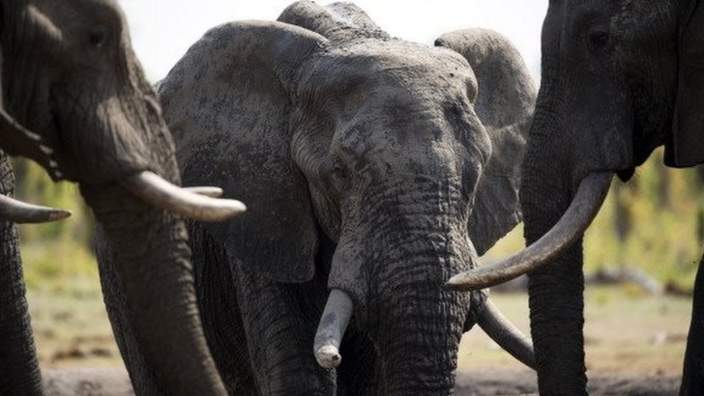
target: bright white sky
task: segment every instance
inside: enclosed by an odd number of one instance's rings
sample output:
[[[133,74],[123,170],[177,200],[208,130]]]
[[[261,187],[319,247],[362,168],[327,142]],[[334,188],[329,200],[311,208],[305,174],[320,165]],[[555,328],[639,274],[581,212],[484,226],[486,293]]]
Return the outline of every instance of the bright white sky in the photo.
[[[494,29],[509,37],[520,50],[537,81],[539,74],[540,50],[540,30],[549,0],[355,0],[356,4],[366,11],[377,24],[391,34],[407,40],[430,44],[443,33],[469,27],[482,27]],[[148,77],[154,81],[163,78],[174,64],[181,58],[188,48],[210,28],[227,21],[252,19],[273,20],[294,0],[119,0],[125,10],[130,26],[134,47],[147,72]],[[327,0],[320,4],[329,4]]]

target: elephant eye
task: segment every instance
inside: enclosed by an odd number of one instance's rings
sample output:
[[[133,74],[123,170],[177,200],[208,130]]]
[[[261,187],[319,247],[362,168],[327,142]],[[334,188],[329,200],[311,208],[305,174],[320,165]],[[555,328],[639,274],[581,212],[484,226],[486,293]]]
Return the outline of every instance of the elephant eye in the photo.
[[[592,51],[598,51],[608,46],[610,39],[610,35],[608,31],[600,28],[592,30],[589,34],[589,46]]]
[[[88,43],[92,48],[100,49],[104,47],[107,41],[108,35],[104,30],[96,30],[91,32],[88,36]]]

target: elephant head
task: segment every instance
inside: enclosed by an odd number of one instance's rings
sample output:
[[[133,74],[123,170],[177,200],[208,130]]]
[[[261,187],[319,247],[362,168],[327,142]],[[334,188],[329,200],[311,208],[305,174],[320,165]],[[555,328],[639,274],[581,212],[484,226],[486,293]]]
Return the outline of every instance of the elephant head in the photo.
[[[536,191],[546,186],[567,196],[560,213],[564,213],[555,226],[535,234],[546,235],[526,250],[502,262],[457,277],[450,283],[457,288],[481,288],[504,282],[540,267],[578,240],[596,215],[605,197],[614,173],[625,182],[630,179],[636,167],[642,164],[658,146],[665,146],[665,164],[674,167],[691,167],[704,162],[704,141],[700,137],[704,124],[704,116],[700,110],[704,105],[704,79],[701,75],[704,68],[704,6],[695,0],[632,3],[628,1],[574,5],[569,1],[552,1],[543,27],[543,60],[542,83],[536,109],[535,121],[531,130],[524,172],[541,179],[531,186],[524,180],[526,191]],[[548,207],[543,200],[535,205]],[[548,178],[546,167],[552,171]],[[564,165],[558,169],[556,163]]]
[[[204,340],[195,302],[187,237],[180,215],[202,220],[223,220],[243,211],[243,204],[233,200],[218,200],[204,195],[217,194],[217,189],[182,189],[171,136],[162,117],[156,94],[147,82],[132,50],[125,18],[114,0],[76,0],[65,2],[46,0],[4,0],[0,6],[0,33],[2,65],[2,95],[5,99],[0,114],[0,146],[13,154],[27,156],[43,165],[55,180],[65,179],[79,183],[82,194],[95,214],[103,240],[100,250],[109,252],[117,286],[121,289],[128,315],[128,326],[134,334],[147,370],[156,377],[160,392],[171,394],[211,394],[225,393]]]
[[[444,289],[444,282],[457,270],[472,268],[474,261],[521,220],[518,204],[518,170],[534,101],[534,89],[521,58],[506,40],[489,31],[467,30],[443,36],[434,48],[391,38],[354,5],[339,3],[324,8],[311,2],[298,2],[286,9],[277,22],[238,22],[216,27],[195,44],[159,85],[165,116],[174,135],[184,180],[190,183],[218,182],[229,192],[241,187],[250,210],[237,221],[206,226],[230,256],[247,270],[280,282],[306,282],[318,271],[328,271],[329,297],[313,348],[320,365],[334,368],[341,362],[338,347],[353,314],[355,326],[370,333],[382,361],[389,395],[404,391],[420,394],[431,389],[441,393],[452,387],[458,345],[469,306],[469,297]],[[323,240],[334,241],[333,257],[316,268]],[[497,324],[496,316],[479,324]],[[495,315],[494,309],[477,310]]]
[[[665,145],[665,165],[680,167],[693,166],[704,162],[704,6],[700,0],[658,1],[591,1],[551,0],[542,33],[542,82],[524,164],[521,201],[525,216],[527,249],[502,262],[457,276],[450,283],[457,288],[474,289],[493,285],[531,271],[531,318],[540,375],[541,393],[582,394],[586,382],[582,341],[582,235],[600,209],[615,173],[626,182],[657,146]]]

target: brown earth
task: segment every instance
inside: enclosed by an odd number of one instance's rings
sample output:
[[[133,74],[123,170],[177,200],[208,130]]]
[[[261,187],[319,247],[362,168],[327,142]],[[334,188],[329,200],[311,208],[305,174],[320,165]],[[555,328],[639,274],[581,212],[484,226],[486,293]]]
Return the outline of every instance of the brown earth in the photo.
[[[586,324],[585,328],[587,363],[590,379],[590,395],[676,395],[691,308],[690,299],[644,295],[639,288],[623,287],[589,287],[586,294]],[[99,291],[58,295],[34,290],[29,296],[40,357],[48,395],[131,395],[128,379],[120,360],[100,298]],[[535,374],[500,349],[478,329],[474,329],[463,338],[459,353],[459,365],[456,395],[511,395],[536,394]],[[524,331],[528,331],[527,298],[522,294],[496,294],[491,297],[502,311]]]

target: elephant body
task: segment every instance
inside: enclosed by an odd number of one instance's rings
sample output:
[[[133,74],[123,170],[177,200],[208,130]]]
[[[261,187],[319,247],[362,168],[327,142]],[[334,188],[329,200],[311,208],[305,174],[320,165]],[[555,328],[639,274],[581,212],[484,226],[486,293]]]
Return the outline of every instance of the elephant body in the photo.
[[[536,93],[519,54],[498,34],[477,29],[443,35],[435,48],[393,39],[352,3],[337,3],[324,7],[304,0],[288,7],[276,22],[233,22],[213,29],[192,47],[158,86],[164,113],[175,140],[184,184],[222,184],[226,195],[240,190],[249,210],[240,220],[221,224],[189,224],[199,307],[207,341],[222,377],[233,394],[259,395],[452,394],[457,352],[463,330],[473,324],[469,296],[444,289],[443,284],[454,272],[468,267],[522,218],[517,206],[518,169]],[[341,353],[328,362],[317,346],[324,329],[342,325],[332,346]],[[353,306],[353,313],[343,310],[342,305]],[[332,296],[343,296],[339,305]]]

